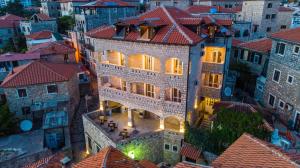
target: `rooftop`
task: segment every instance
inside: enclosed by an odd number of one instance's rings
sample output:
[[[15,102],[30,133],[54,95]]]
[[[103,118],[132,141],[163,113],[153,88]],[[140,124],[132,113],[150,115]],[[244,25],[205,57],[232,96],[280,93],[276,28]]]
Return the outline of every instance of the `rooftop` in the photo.
[[[188,12],[193,14],[210,13],[236,13],[241,11],[242,9],[242,7],[240,6],[232,8],[227,8],[220,6],[215,6],[199,5],[194,5],[189,7],[185,10],[188,11]]]
[[[0,17],[0,20],[4,20],[15,21],[19,21],[24,20],[26,19],[12,14],[7,14],[5,15]]]
[[[294,10],[290,8],[282,6],[281,5],[278,9],[279,12],[294,12]]]
[[[75,49],[69,45],[63,42],[57,41],[53,41],[55,42],[49,42],[38,44],[33,46],[26,52],[27,54],[32,53],[39,53],[42,57],[43,55],[60,54],[69,54],[75,52]]]
[[[68,81],[70,79],[78,72],[79,72],[79,68],[75,65],[71,64],[66,64],[48,63],[40,61],[35,61],[28,64],[20,66],[14,69],[4,80],[1,85],[1,87],[8,88],[13,87],[17,87],[31,85],[47,83],[58,82]]]
[[[98,153],[87,158],[83,160],[77,164],[72,167],[77,168],[103,168],[115,168],[119,167],[126,168],[155,168],[156,166],[152,163],[148,161],[143,161],[139,162],[131,159],[118,150],[110,146],[103,149],[99,152]]]
[[[92,30],[86,33],[86,35],[93,38],[108,39],[124,40],[129,41],[142,41],[146,42],[167,44],[188,45],[194,45],[198,43],[208,36],[208,25],[215,25],[220,28],[222,26],[222,30],[217,28],[216,33],[223,33],[228,36],[231,32],[227,30],[232,26],[232,20],[227,20],[215,19],[209,16],[201,17],[195,17],[191,16],[188,12],[181,10],[175,7],[168,7],[162,6],[142,14],[136,17],[127,18],[119,20],[115,25],[109,26],[103,26]],[[140,29],[131,28],[140,26],[143,25],[156,28],[153,36],[149,39],[145,40],[141,39]],[[128,32],[124,34],[124,38],[117,34],[123,30],[117,31],[118,27],[124,30],[125,27],[131,27]],[[203,29],[199,35],[192,29],[189,27],[196,27],[200,25],[202,25]]]
[[[11,14],[7,14],[5,15],[0,17],[0,28],[12,28],[18,26],[20,21],[22,20],[26,20],[24,18]]]
[[[0,55],[0,62],[12,61],[27,60],[31,60],[40,59],[40,54],[38,53],[24,53],[26,54],[20,53],[14,53],[8,52],[10,53],[7,53]]]
[[[52,31],[47,30],[43,30],[43,31],[36,32],[29,35],[24,36],[28,39],[33,40],[49,39],[52,38]]]
[[[127,7],[132,6],[132,7],[134,6],[130,4],[121,0],[96,0],[80,6],[81,8],[90,7],[117,7],[115,6],[122,7]]]
[[[258,39],[246,42],[243,42],[236,45],[238,47],[244,48],[247,49],[258,52],[262,53],[266,53],[266,54],[270,52],[272,48],[272,40],[268,38],[261,38],[263,39]]]
[[[188,162],[181,162],[177,164],[176,164],[174,168],[211,168],[209,166],[205,166],[201,165]]]
[[[240,167],[245,167],[249,168],[253,167],[262,167],[283,168],[281,167],[290,168],[295,168],[300,166],[290,155],[284,152],[271,144],[256,138],[251,135],[244,133],[241,137],[236,140],[229,148],[212,163],[213,167],[225,168]]]
[[[23,168],[61,168],[62,166],[62,165],[60,161],[64,158],[64,154],[61,152],[57,153],[56,153],[52,155],[45,157],[33,163],[25,165]]]
[[[270,34],[269,37],[273,39],[277,39],[282,40],[293,43],[297,43],[300,44],[300,27],[296,28],[290,29],[285,30]]]

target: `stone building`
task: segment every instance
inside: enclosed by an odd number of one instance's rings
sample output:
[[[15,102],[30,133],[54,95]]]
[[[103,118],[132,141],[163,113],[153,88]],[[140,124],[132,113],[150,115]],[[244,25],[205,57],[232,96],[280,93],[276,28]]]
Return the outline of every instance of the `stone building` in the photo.
[[[61,11],[60,13],[61,8],[60,3],[59,4],[58,0],[41,0],[41,13],[42,13],[52,18],[57,18],[61,16]]]
[[[84,5],[79,6],[75,7],[75,32],[72,34],[76,35],[72,38],[73,42],[79,47],[77,47],[83,57],[83,62],[89,66],[90,65],[86,58],[88,54],[85,50],[85,48],[89,48],[90,46],[86,44],[84,37],[84,33],[100,26],[105,25],[109,25],[115,23],[119,19],[127,17],[135,16],[138,12],[137,7],[126,2],[119,0],[111,0],[109,3],[105,0],[96,0],[98,1],[93,1]]]
[[[38,14],[34,14],[29,20],[25,21],[21,21],[20,24],[21,30],[24,35],[29,35],[36,32],[48,30],[53,32],[57,32],[57,25],[56,20],[55,18],[51,18],[45,14],[40,13]]]
[[[280,31],[282,30],[291,28],[293,14],[294,10],[286,7],[280,6],[278,9],[277,27],[277,29],[276,31]]]
[[[192,17],[189,13],[174,7],[166,7],[162,6],[138,16],[120,20],[113,25],[100,27],[86,33],[86,41],[91,47],[89,60],[94,64],[97,75],[100,104],[99,111],[89,113],[82,118],[86,135],[87,149],[93,153],[99,148],[110,145],[115,146],[123,151],[131,144],[147,148],[143,152],[149,153],[145,156],[149,160],[156,162],[164,161],[173,164],[179,161],[179,150],[183,136],[185,120],[192,122],[200,115],[209,115],[213,113],[212,106],[226,96],[223,89],[231,90],[228,80],[228,69],[230,57],[231,41],[231,31],[232,22],[227,20],[215,19],[208,17]],[[101,125],[99,118],[108,116],[107,121],[116,122],[117,126],[116,130],[112,132],[107,131],[107,124]],[[127,129],[130,138],[120,139],[119,134],[123,129]]]
[[[269,35],[272,40],[272,47],[268,69],[267,73],[267,77],[264,95],[264,104],[268,107],[273,108],[276,114],[278,114],[290,127],[294,126],[295,130],[300,132],[300,99],[299,95],[300,85],[300,69],[299,65],[300,47],[300,28],[296,28],[294,29],[290,29]]]
[[[64,64],[50,63],[35,61],[28,64],[17,67],[8,75],[2,83],[1,86],[4,90],[10,111],[15,114],[18,118],[30,118],[34,121],[40,121],[42,118],[45,112],[54,111],[66,111],[71,119],[74,111],[79,102],[78,74],[78,69],[77,65],[71,64]]]
[[[57,33],[53,33],[53,32],[48,30],[45,30],[37,32],[25,36],[26,40],[26,44],[28,49],[30,49],[32,46],[44,43],[50,42],[63,40],[61,36]]]
[[[149,0],[147,3],[147,5],[150,11],[151,10],[155,8],[163,5],[164,6],[172,6],[176,7],[180,9],[185,9],[190,6],[192,5],[192,1],[190,0]]]
[[[216,6],[220,6],[226,8],[234,8],[239,6],[242,5],[243,1],[244,0],[193,0],[193,5],[199,5]]]
[[[59,3],[60,3],[61,15],[62,16],[70,16],[74,15],[74,11],[76,6],[80,6],[85,4],[91,1],[89,0],[60,0]]]

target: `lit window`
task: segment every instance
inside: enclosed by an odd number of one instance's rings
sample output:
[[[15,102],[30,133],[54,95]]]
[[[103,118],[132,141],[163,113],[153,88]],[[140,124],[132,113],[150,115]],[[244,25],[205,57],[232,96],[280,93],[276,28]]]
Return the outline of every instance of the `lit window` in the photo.
[[[277,82],[278,83],[279,83],[281,72],[280,71],[275,69],[273,73],[273,81]]]
[[[280,109],[284,109],[285,102],[283,102],[280,98],[278,105],[278,106]]]
[[[269,100],[268,101],[269,105],[274,106],[275,102],[275,96],[274,96],[271,94],[269,94]]]
[[[25,89],[18,89],[17,92],[18,92],[18,96],[21,98],[22,97],[27,97],[27,90]]]
[[[47,86],[47,90],[49,94],[56,93],[58,93],[58,89],[56,84],[52,84],[54,85],[49,85]]]
[[[212,56],[213,60],[211,60],[215,63],[221,63],[222,61],[222,53],[219,51],[214,51],[212,54]]]
[[[173,58],[172,61],[173,74],[182,74],[182,66],[183,68],[182,63],[179,59],[176,58]]]
[[[148,84],[146,84],[146,96],[154,98],[155,94],[155,89],[154,85]]]
[[[284,55],[285,49],[285,45],[286,47],[285,43],[279,42],[276,44],[276,48],[275,53],[280,55]]]
[[[154,58],[150,56],[146,55],[144,55],[144,69],[149,70],[154,70]]]
[[[211,87],[218,88],[221,86],[221,75],[215,74],[204,74],[204,85],[207,86]]]
[[[124,91],[126,91],[126,81],[121,80],[123,81],[121,81],[122,89]]]
[[[296,54],[300,54],[300,46],[294,46],[294,48],[293,52]]]
[[[180,102],[181,100],[181,94],[180,90],[176,88],[172,88],[171,91],[171,100],[175,102]]]
[[[294,77],[290,75],[288,75],[287,79],[287,83],[292,84],[293,84]]]

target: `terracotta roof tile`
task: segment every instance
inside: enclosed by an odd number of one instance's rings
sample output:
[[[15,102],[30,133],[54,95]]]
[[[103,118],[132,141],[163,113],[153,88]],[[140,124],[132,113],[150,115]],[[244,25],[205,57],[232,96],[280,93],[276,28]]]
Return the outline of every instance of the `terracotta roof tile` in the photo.
[[[196,160],[200,158],[201,156],[201,150],[200,150],[196,148],[190,144],[184,143],[182,147],[181,146],[180,154],[183,156]]]
[[[300,165],[293,161],[291,157],[290,157],[285,153],[273,147],[266,142],[258,139],[246,133],[244,133],[241,137],[236,140],[229,148],[212,163],[212,166],[216,168],[230,168],[234,167],[253,168],[259,167],[286,168],[295,168],[300,166]]]
[[[142,160],[138,162],[140,163],[140,164],[146,168],[158,168],[158,166],[157,166],[153,163],[147,160]]]
[[[103,149],[99,152],[96,154],[85,159],[72,167],[77,168],[99,168],[103,167],[112,168],[152,168],[150,167],[144,167],[143,165],[136,161],[129,158],[123,154],[123,153],[116,149],[110,146]]]
[[[61,168],[62,166],[60,162],[60,160],[64,158],[64,154],[60,152],[55,154],[41,159],[36,162],[29,164],[24,166],[23,168]]]
[[[177,164],[176,164],[174,168],[208,168],[208,166],[204,166],[196,164],[185,162],[181,162]]]
[[[66,44],[63,42],[53,41],[55,42],[49,42],[43,43],[36,45],[32,46],[26,53],[38,53],[42,56],[44,55],[61,54],[66,54],[75,52],[75,49],[67,44]]]
[[[13,87],[17,87],[31,85],[47,83],[58,82],[68,81],[75,74],[79,72],[79,68],[75,65],[71,64],[66,64],[48,63],[39,61],[35,61],[28,64],[21,66],[18,67],[13,70],[13,73],[10,73],[4,80],[1,85],[1,87],[8,88]]]
[[[52,32],[48,30],[44,30],[42,31],[36,32],[29,35],[24,36],[29,39],[36,40],[44,39],[48,39],[52,38]]]
[[[106,7],[113,3],[114,3],[115,6],[134,6],[130,4],[121,0],[96,0],[98,1],[94,1],[81,6],[82,7]]]
[[[236,13],[240,11],[241,11],[241,7],[240,6],[232,8],[225,8],[221,6],[215,6],[199,5],[194,5],[189,7],[185,10],[188,12],[193,14],[210,13],[211,11],[211,9],[216,9],[217,13]]]
[[[267,53],[271,51],[272,45],[272,40],[268,38],[262,38],[264,39],[259,39],[255,40],[242,43],[241,43],[236,46],[243,48],[249,49],[250,50],[259,52],[263,53]]]
[[[284,30],[279,32],[273,33],[270,35],[271,38],[276,39],[281,39],[289,42],[296,43],[300,44],[300,27],[297,28]]]
[[[279,12],[294,12],[294,10],[290,8],[282,6],[281,5],[278,9]]]
[[[0,62],[13,61],[25,60],[29,60],[40,59],[40,54],[38,53],[24,53],[26,54],[20,53],[7,53],[0,55]]]
[[[235,38],[233,38],[232,41],[232,46],[236,47],[237,46],[241,43],[244,43],[242,41]]]
[[[37,13],[39,14],[35,14],[40,20],[45,21],[49,20],[53,20],[55,18],[52,18],[47,15],[43,13]],[[34,16],[33,14],[32,18]]]
[[[17,21],[25,20],[26,19],[12,14],[7,14],[5,15],[0,17],[0,20],[4,20]]]

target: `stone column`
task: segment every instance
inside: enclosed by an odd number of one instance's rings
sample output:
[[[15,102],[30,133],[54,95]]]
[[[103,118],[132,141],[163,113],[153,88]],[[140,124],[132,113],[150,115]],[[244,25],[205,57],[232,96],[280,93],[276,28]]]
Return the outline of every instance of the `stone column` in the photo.
[[[184,133],[184,121],[180,121],[180,132],[183,133]]]
[[[104,111],[105,102],[104,101],[100,101],[99,103],[100,105],[99,109],[100,111]]]
[[[134,117],[132,109],[128,108],[128,127],[133,127],[134,125]]]
[[[162,117],[160,120],[160,129],[164,130],[164,119]]]

